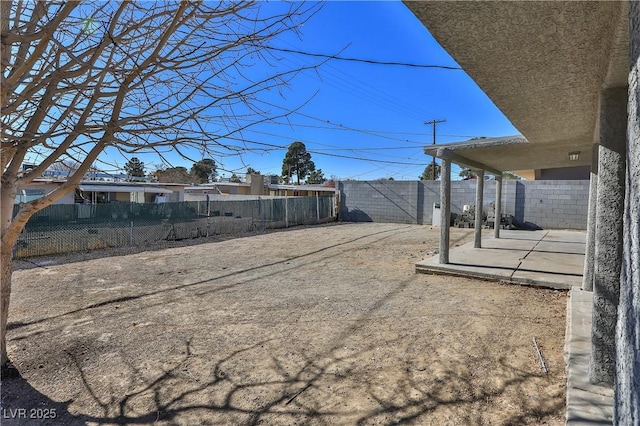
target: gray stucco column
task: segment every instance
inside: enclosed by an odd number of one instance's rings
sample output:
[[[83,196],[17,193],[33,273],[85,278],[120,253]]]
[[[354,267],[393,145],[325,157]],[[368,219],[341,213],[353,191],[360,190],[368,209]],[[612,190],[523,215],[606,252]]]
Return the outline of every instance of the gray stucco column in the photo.
[[[613,386],[615,366],[615,334],[620,288],[620,276],[622,261],[623,233],[623,218],[625,190],[625,183],[627,108],[627,88],[622,88],[604,89],[601,95],[599,163],[598,170],[595,247],[594,285],[592,329],[592,347],[590,361],[589,378],[592,383]]]
[[[582,289],[586,291],[593,291],[594,268],[595,256],[595,239],[596,221],[597,199],[598,162],[599,145],[595,143],[592,148],[592,157],[590,174],[589,193],[588,215],[587,222],[587,233],[585,251],[583,277]]]
[[[450,220],[451,184],[451,161],[443,158],[441,161],[441,173],[440,196],[440,236],[439,259],[439,264],[445,264],[449,263],[449,246]]]
[[[474,248],[481,248],[482,227],[483,213],[484,170],[476,170],[476,191],[475,214],[474,239]]]
[[[495,181],[495,188],[496,192],[495,196],[494,223],[494,238],[500,238],[501,218],[502,202],[502,176],[496,176]]]
[[[614,424],[624,425],[640,423],[640,81],[640,5],[636,2],[629,2],[630,14],[630,58],[631,70],[629,75],[628,102],[627,159],[626,191],[623,226],[624,233],[622,267],[620,283],[620,293],[616,334],[616,370],[614,394]]]

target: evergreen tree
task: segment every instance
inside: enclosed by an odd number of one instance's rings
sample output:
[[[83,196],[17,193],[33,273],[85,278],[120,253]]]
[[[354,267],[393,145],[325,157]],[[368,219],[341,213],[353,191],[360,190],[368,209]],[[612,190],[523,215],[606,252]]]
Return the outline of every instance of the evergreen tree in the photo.
[[[177,183],[191,183],[193,180],[187,169],[184,167],[179,166],[170,168],[156,170],[152,175],[155,176],[158,182]]]
[[[140,161],[137,157],[133,157],[124,165],[124,169],[127,175],[131,177],[144,177],[145,175],[144,167],[144,163]]]
[[[316,170],[312,171],[307,179],[306,183],[309,184],[321,184],[325,182],[326,180],[324,176],[323,172],[320,168]]]
[[[311,155],[307,151],[304,143],[296,141],[290,145],[283,161],[282,170],[282,175],[286,182],[289,183],[291,176],[295,174],[297,183],[299,186],[301,178],[303,179],[315,170],[315,164],[311,159]]]
[[[435,170],[435,176],[433,172],[434,172],[433,163],[429,163],[425,168],[422,174],[419,178],[421,180],[438,180],[439,178],[441,173],[441,169],[440,165],[436,163]]]
[[[204,159],[194,164],[191,169],[191,174],[194,180],[198,183],[207,183],[215,179],[217,175],[217,168],[214,160],[209,158],[210,159]]]

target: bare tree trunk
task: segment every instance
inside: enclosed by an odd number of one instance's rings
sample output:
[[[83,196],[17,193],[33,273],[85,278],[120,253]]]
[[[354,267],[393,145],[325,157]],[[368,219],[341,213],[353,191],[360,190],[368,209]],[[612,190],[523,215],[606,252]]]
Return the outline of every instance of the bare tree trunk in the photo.
[[[6,348],[6,330],[11,289],[12,263],[12,250],[19,234],[12,229],[12,223],[13,209],[17,190],[16,185],[16,175],[9,170],[4,172],[0,183],[0,266],[1,270],[0,283],[0,346],[0,366],[3,371],[8,364],[8,360]]]
[[[6,330],[10,300],[11,288],[13,247],[16,242],[20,232],[17,228],[12,226],[12,220],[16,191],[15,179],[10,179],[4,175],[0,191],[1,205],[0,209],[1,225],[0,254],[0,266],[1,270],[0,283],[0,336],[1,344],[0,353],[1,367],[3,371],[8,364],[8,359],[6,347]]]
[[[8,318],[8,312],[10,301],[12,270],[12,253],[9,249],[7,253],[3,250],[0,257],[1,269],[1,302],[0,310],[1,322],[0,326],[1,348],[1,364],[2,368],[6,367],[8,363],[8,359],[6,343],[6,329]]]

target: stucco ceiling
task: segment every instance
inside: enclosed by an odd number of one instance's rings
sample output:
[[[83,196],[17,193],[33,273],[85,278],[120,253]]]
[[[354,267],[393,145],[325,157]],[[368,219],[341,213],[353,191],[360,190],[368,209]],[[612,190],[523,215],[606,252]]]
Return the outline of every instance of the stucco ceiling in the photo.
[[[577,150],[590,153],[590,145],[595,139],[599,93],[602,88],[625,86],[628,73],[628,39],[626,2],[508,2],[404,1],[407,6],[442,45],[477,83],[529,142],[526,148],[510,146],[509,150],[523,150],[521,159],[517,159],[516,151],[510,152],[510,164],[495,168],[506,170],[557,167],[578,164],[559,161],[570,151]],[[481,151],[495,164],[501,148],[495,147]],[[485,155],[478,154],[478,161]],[[539,144],[541,148],[531,148]]]
[[[445,149],[453,152],[457,155],[499,171],[508,171],[550,168],[583,166],[591,164],[592,150],[592,143],[577,143],[566,141],[543,142],[535,144],[529,143],[523,136],[511,136],[513,137],[493,138],[476,140],[460,143],[445,144],[426,147],[424,151],[428,155],[438,156],[438,151]],[[577,153],[577,159],[570,159],[569,153]],[[458,162],[462,165],[473,168],[473,165]]]

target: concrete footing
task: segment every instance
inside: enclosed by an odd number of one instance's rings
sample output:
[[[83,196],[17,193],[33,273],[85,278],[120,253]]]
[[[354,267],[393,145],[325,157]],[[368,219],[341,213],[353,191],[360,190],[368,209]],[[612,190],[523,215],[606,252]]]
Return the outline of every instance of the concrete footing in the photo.
[[[588,379],[589,359],[591,348],[591,323],[593,303],[593,293],[581,290],[577,285],[570,290],[567,306],[567,326],[565,340],[565,351],[564,355],[567,368],[566,425],[579,426],[611,425],[613,414],[613,390],[609,388],[591,384]]]

